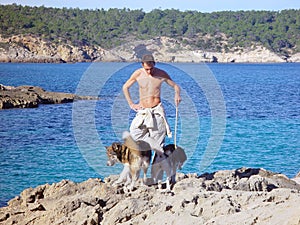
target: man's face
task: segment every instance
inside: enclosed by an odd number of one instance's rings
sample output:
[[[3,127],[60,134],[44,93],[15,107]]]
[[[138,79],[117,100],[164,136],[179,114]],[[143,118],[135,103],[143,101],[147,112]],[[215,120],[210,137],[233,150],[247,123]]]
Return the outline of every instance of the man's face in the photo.
[[[142,64],[143,66],[143,67],[148,75],[152,75],[154,68],[155,64],[152,62],[146,62]]]

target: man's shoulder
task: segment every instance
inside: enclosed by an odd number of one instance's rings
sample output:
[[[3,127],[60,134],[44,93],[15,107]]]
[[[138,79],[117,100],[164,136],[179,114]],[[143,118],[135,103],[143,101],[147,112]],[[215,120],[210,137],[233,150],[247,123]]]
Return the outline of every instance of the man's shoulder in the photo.
[[[135,72],[141,73],[143,70],[143,68],[139,68],[135,70],[137,71]]]
[[[142,72],[142,68],[138,68],[140,69],[136,69],[133,73],[132,76],[136,77],[140,76]]]
[[[160,68],[156,67],[154,68],[159,72],[167,73],[166,72],[166,71]]]
[[[167,72],[163,70],[156,67],[156,72],[157,76],[159,76],[165,78],[169,78],[169,76]]]

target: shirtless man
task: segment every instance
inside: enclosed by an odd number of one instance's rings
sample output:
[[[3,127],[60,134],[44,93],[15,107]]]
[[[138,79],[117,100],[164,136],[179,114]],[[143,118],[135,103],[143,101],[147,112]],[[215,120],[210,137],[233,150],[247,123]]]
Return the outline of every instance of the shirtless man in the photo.
[[[137,113],[135,118],[134,118],[130,127],[130,134],[135,141],[141,140],[147,142],[156,153],[161,154],[163,153],[163,147],[166,135],[171,136],[170,129],[165,116],[164,110],[161,103],[161,86],[164,81],[169,85],[174,88],[175,94],[175,104],[177,107],[181,100],[179,87],[170,77],[165,71],[155,67],[155,61],[152,55],[144,55],[142,59],[142,68],[136,70],[126,82],[123,86],[123,91],[126,99],[131,109],[135,110]],[[137,81],[139,88],[139,102],[135,103],[133,102],[128,89]]]

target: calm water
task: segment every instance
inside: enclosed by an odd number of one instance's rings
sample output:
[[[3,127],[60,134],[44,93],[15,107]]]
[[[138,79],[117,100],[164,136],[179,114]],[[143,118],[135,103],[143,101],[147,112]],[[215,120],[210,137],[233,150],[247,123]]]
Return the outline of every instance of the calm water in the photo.
[[[139,64],[113,63],[98,63],[96,72],[91,70],[92,64],[80,63],[76,64],[0,64],[0,83],[6,85],[30,85],[39,86],[50,91],[96,94],[102,98],[98,101],[78,102],[73,104],[43,105],[34,109],[13,109],[0,111],[0,157],[0,206],[5,205],[7,201],[20,193],[24,188],[33,187],[41,184],[57,182],[63,179],[68,179],[78,182],[94,177],[103,177],[120,172],[122,166],[107,167],[104,147],[114,141],[119,141],[122,131],[126,130],[134,114],[128,108],[120,91],[123,83],[135,69],[139,67]],[[191,77],[186,71],[190,71],[195,74],[199,73],[199,81],[203,73],[196,64],[158,64],[157,66],[168,71],[172,78],[183,88],[183,101],[179,109],[177,141],[180,146],[184,147],[189,158],[182,171],[186,173],[193,172],[200,173],[226,169],[233,169],[244,166],[249,167],[261,167],[293,177],[300,169],[300,64],[208,64],[209,69],[221,89],[221,97],[213,85],[210,94],[197,85],[197,79]],[[212,101],[220,101],[221,106],[224,97],[226,128],[221,144],[213,156],[210,165],[204,168],[200,166],[212,132]],[[173,92],[164,86],[163,96],[163,100],[171,127],[174,133],[175,121],[175,110],[173,106]],[[90,83],[83,84],[83,77],[90,71]],[[89,133],[89,127],[96,130],[97,138],[92,137],[93,133]],[[76,120],[77,113],[83,119]],[[166,139],[167,143],[174,139]]]

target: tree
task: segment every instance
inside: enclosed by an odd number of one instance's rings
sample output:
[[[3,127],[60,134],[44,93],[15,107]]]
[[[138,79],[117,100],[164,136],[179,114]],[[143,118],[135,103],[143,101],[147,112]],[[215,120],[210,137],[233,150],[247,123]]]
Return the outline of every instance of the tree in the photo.
[[[38,36],[54,42],[58,42],[71,43],[76,46],[85,45],[99,45],[106,48],[110,48],[123,43],[133,38],[138,39],[154,38],[158,36],[165,36],[184,40],[185,42],[204,49],[215,49],[228,48],[236,46],[247,47],[256,42],[283,55],[286,54],[287,49],[296,52],[300,52],[300,9],[295,9],[276,11],[228,11],[208,13],[203,13],[196,11],[187,11],[183,12],[175,9],[166,9],[168,10],[155,9],[150,12],[146,13],[141,10],[119,9],[111,9],[81,10],[78,8],[51,8],[42,6],[38,7],[22,6],[15,4],[10,5],[0,5],[0,29],[2,37],[7,37],[20,34],[29,34]],[[224,34],[226,37],[227,46],[222,43]]]

